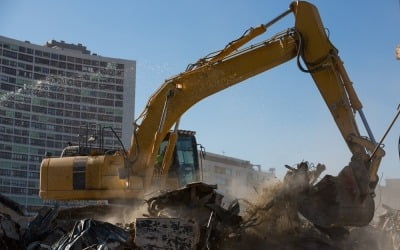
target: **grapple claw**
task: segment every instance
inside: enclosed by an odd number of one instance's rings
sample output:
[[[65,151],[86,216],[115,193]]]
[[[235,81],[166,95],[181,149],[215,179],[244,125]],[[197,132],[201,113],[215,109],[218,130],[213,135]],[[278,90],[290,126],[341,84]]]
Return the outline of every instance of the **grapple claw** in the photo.
[[[368,185],[368,181],[360,178],[364,174],[360,174],[360,169],[352,162],[342,170],[338,177],[327,175],[307,192],[301,195],[298,200],[298,208],[300,213],[311,222],[321,227],[344,226],[367,226],[372,219],[374,215],[375,206],[372,193],[366,192],[364,187]]]

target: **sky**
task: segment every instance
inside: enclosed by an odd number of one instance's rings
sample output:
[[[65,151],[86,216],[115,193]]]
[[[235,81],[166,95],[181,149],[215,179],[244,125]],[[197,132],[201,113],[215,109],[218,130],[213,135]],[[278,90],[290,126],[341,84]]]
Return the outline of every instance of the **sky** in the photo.
[[[137,64],[135,114],[139,114],[144,108],[148,98],[165,80],[184,71],[187,65],[210,53],[221,49],[229,42],[241,36],[246,29],[266,23],[289,8],[290,1],[262,0],[201,1],[183,0],[90,1],[68,0],[0,0],[0,35],[41,45],[50,39],[63,40],[69,43],[81,43],[94,53],[104,56],[135,60]],[[294,165],[302,161],[326,164],[326,173],[336,175],[350,160],[351,155],[315,85],[309,75],[300,71],[293,60],[254,77],[205,99],[186,112],[181,120],[180,128],[197,131],[197,140],[210,152],[246,160],[261,165],[263,170],[275,168],[278,177],[282,177],[286,170],[283,165]],[[364,108],[364,112],[376,139],[380,140],[397,112],[400,90],[399,77],[400,60],[395,59],[395,48],[400,42],[400,0],[375,1],[371,0],[359,1],[314,1],[310,2],[316,5],[333,44],[337,48]],[[397,121],[384,142],[386,155],[383,159],[378,173],[381,179],[400,178],[400,164],[398,148],[400,121]],[[254,42],[266,40],[278,32],[294,26],[294,18],[290,15],[272,27]],[[358,120],[358,124],[363,135],[367,135],[362,128],[362,123]]]

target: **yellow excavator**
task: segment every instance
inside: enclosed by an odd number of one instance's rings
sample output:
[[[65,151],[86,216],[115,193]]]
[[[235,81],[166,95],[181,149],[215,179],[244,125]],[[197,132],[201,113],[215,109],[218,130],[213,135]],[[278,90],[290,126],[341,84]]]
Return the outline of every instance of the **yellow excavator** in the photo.
[[[40,177],[40,195],[41,199],[62,200],[105,200],[142,198],[145,193],[162,188],[173,189],[189,181],[180,181],[179,168],[186,168],[183,159],[196,151],[195,143],[191,143],[185,153],[176,148],[183,134],[179,132],[179,119],[190,107],[207,97],[295,58],[300,70],[310,74],[333,117],[352,155],[349,165],[343,168],[337,176],[326,176],[311,189],[307,196],[301,198],[299,209],[304,216],[315,224],[323,226],[362,226],[369,223],[374,213],[374,189],[378,181],[377,173],[384,151],[376,142],[366,120],[359,100],[336,49],[331,43],[328,38],[316,7],[304,1],[296,1],[291,4],[289,9],[271,21],[246,31],[243,36],[229,43],[221,50],[207,56],[190,65],[183,73],[166,80],[150,98],[143,112],[135,122],[129,151],[121,150],[108,152],[98,151],[85,154],[67,154],[62,157],[44,158],[41,164]],[[265,32],[267,28],[291,13],[296,17],[294,27],[277,34],[269,39],[245,48],[240,48],[254,38]],[[360,116],[369,137],[360,135],[355,118],[357,112]],[[190,179],[198,181],[198,175],[194,174],[196,167],[191,167]],[[164,154],[162,162],[157,164],[160,153]],[[194,138],[192,133],[188,138]]]

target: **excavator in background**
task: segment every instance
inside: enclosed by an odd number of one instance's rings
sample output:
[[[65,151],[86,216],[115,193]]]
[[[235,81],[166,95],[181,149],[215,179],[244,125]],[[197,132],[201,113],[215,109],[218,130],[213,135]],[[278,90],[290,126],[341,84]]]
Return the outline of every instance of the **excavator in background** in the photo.
[[[40,170],[40,198],[47,200],[90,200],[137,199],[154,190],[175,188],[182,183],[177,176],[170,175],[173,163],[177,161],[179,149],[176,149],[182,136],[178,131],[180,117],[193,105],[211,95],[291,60],[296,59],[300,70],[311,75],[352,155],[350,163],[339,172],[338,176],[326,176],[312,187],[307,196],[301,198],[299,208],[300,212],[313,223],[322,227],[339,226],[364,226],[370,222],[374,214],[374,189],[378,181],[377,173],[384,151],[376,142],[363,112],[361,103],[354,89],[337,50],[329,40],[316,7],[306,1],[296,1],[291,4],[289,9],[271,21],[246,31],[243,36],[229,43],[221,50],[210,54],[187,67],[186,71],[165,81],[150,98],[144,110],[135,122],[129,151],[119,150],[108,153],[43,158]],[[245,48],[240,48],[254,38],[265,32],[267,28],[291,13],[296,17],[294,27],[277,34],[269,39]],[[356,112],[360,116],[369,137],[361,135],[355,119]],[[156,164],[161,145],[166,150],[161,165]],[[191,153],[196,149],[193,143]]]

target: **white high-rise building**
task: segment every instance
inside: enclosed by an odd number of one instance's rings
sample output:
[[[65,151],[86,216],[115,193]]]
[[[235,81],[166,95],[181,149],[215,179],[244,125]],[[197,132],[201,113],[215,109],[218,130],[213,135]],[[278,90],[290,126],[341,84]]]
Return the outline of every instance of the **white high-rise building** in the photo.
[[[120,143],[107,127],[112,127],[120,138],[125,146],[129,146],[134,116],[136,61],[99,56],[91,53],[81,44],[69,44],[62,41],[58,42],[53,40],[48,42],[43,46],[0,36],[0,192],[24,206],[28,213],[33,213],[43,204],[38,196],[39,180],[39,165],[44,154],[60,155],[61,151],[68,143],[77,144],[83,138],[77,136],[98,134],[100,126],[104,127],[104,147],[119,147]]]

